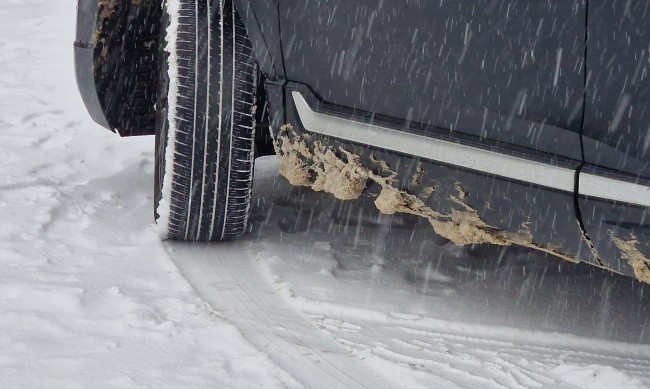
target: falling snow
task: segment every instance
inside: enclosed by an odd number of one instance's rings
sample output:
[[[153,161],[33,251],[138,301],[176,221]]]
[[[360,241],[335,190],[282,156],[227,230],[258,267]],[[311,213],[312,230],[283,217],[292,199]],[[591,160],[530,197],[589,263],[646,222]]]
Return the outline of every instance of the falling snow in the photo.
[[[160,241],[152,218],[153,138],[120,139],[90,121],[77,92],[73,72],[75,0],[6,0],[0,10],[0,128],[0,155],[0,388],[64,387],[69,388],[359,387],[444,388],[650,388],[650,332],[647,327],[650,294],[640,282],[579,264],[571,264],[525,248],[474,246],[462,249],[434,236],[426,220],[403,214],[382,215],[369,197],[343,202],[326,193],[293,187],[279,174],[280,166],[273,156],[258,159],[250,231],[242,242],[224,245],[188,245]],[[478,27],[463,24],[466,59],[474,53]],[[341,73],[353,75],[355,50],[339,55]],[[377,13],[371,13],[365,34],[375,31]],[[557,51],[557,64],[570,57],[567,49]],[[416,41],[425,31],[415,30],[408,35]],[[563,74],[555,72],[556,84],[561,85]],[[625,109],[617,126],[623,126]]]

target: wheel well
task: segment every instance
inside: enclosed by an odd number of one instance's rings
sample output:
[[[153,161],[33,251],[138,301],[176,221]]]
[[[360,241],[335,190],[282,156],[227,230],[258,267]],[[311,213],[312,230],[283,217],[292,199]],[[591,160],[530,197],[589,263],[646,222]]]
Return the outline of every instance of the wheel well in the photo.
[[[110,128],[122,136],[150,135],[155,133],[155,109],[157,82],[158,46],[160,42],[160,23],[163,3],[159,0],[99,0],[97,22],[94,39],[96,43],[93,54],[94,62],[94,77],[100,103]]]
[[[266,78],[262,72],[258,72],[258,82],[256,106],[256,117],[255,140],[255,157],[270,155],[275,155],[275,151],[270,131],[270,123],[269,112],[265,87]]]

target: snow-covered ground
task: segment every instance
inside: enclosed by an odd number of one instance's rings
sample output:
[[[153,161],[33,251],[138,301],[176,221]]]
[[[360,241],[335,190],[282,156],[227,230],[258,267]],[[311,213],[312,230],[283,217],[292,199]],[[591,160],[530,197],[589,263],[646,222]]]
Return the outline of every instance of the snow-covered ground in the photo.
[[[650,297],[639,282],[525,251],[478,248],[471,252],[433,244],[427,226],[405,216],[383,217],[365,202],[341,203],[321,194],[292,188],[278,176],[274,158],[258,159],[251,233],[241,242],[223,245],[192,245],[160,243],[152,220],[153,138],[120,139],[90,121],[75,88],[72,53],[76,0],[3,0],[0,15],[0,388],[156,388],[271,387],[536,388],[650,388],[650,333],[646,330]]]
[[[0,9],[0,388],[133,388],[298,387],[295,380],[242,338],[237,329],[195,293],[173,264],[159,240],[152,220],[153,138],[120,139],[90,121],[76,90],[72,53],[76,0],[3,0]]]

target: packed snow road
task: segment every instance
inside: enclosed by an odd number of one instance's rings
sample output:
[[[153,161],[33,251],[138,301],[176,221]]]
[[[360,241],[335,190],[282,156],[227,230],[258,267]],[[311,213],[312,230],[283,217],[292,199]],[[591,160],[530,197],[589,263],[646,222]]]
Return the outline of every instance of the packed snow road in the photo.
[[[0,11],[0,318],[0,388],[62,387],[67,388],[357,387],[450,388],[650,388],[650,334],[646,331],[650,298],[644,286],[635,281],[523,250],[457,249],[432,240],[430,228],[416,218],[382,216],[367,202],[342,203],[322,194],[290,187],[278,174],[274,158],[258,159],[251,231],[243,241],[224,245],[191,245],[160,242],[152,222],[153,138],[119,139],[90,122],[78,96],[73,75],[72,48],[76,0],[5,0]]]
[[[645,387],[648,382],[647,302],[641,283],[561,261],[532,251],[482,247],[470,251],[431,243],[429,227],[416,218],[380,216],[370,200],[348,203],[334,200],[328,195],[290,187],[278,174],[274,159],[264,158],[257,162],[252,231],[242,242],[224,245],[166,244],[173,260],[199,293],[235,325],[247,339],[293,376],[311,387],[373,387],[446,388],[617,387]]]

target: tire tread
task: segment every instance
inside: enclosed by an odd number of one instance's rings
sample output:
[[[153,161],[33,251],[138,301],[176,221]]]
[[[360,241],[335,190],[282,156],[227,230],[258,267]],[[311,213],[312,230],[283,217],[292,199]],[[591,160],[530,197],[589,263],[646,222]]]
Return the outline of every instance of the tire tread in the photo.
[[[162,204],[169,204],[167,239],[194,241],[219,241],[236,239],[244,233],[249,213],[252,187],[257,65],[252,61],[252,48],[244,27],[231,0],[181,0],[181,6],[175,54],[178,58],[178,94],[175,98],[176,104],[175,127],[173,163],[163,168],[172,169],[170,199]],[[211,6],[221,8],[212,13]]]

